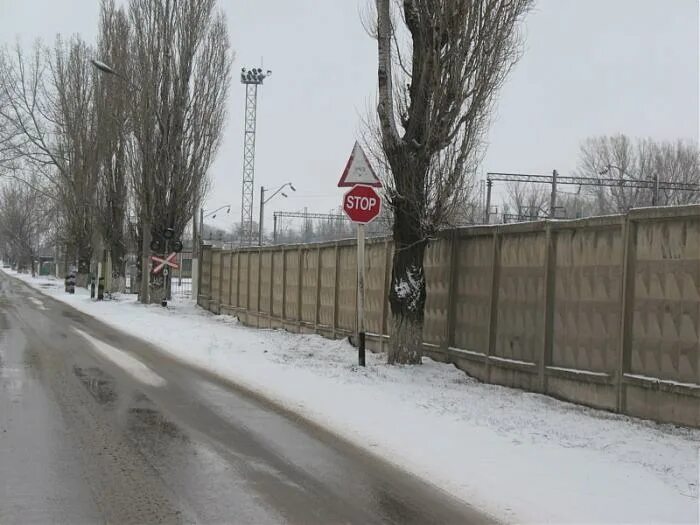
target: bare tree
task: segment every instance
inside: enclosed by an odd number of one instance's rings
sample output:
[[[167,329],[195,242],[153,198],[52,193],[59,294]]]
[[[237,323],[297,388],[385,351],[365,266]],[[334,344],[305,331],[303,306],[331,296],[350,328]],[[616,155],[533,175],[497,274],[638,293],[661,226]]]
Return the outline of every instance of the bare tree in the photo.
[[[128,178],[126,156],[130,138],[129,105],[128,101],[130,96],[127,83],[100,77],[96,85],[97,148],[98,168],[97,221],[102,238],[109,250],[113,275],[113,291],[123,291],[127,248],[126,218],[128,203]],[[124,10],[116,8],[113,0],[103,0],[101,7],[100,22],[100,34],[98,44],[98,56],[120,71],[125,71],[128,63],[129,27],[129,20]]]
[[[636,188],[624,183],[625,180],[652,183],[658,182],[661,187],[664,182],[700,183],[699,152],[697,144],[691,141],[657,142],[650,139],[632,139],[623,135],[588,138],[581,146],[578,171],[580,175],[591,177],[617,177],[621,181],[619,186],[607,187],[590,187],[589,192],[594,200],[597,213],[621,213],[638,206],[685,204],[698,201],[700,196],[695,192],[682,191],[677,189],[670,190],[661,188],[656,194],[652,188]]]
[[[5,255],[10,262],[15,264],[18,270],[29,268],[33,276],[36,271],[35,262],[39,254],[39,250],[47,232],[45,225],[47,214],[41,195],[22,182],[15,180],[9,180],[0,187],[0,242],[5,248]]]
[[[549,193],[542,185],[515,182],[511,182],[506,186],[507,198],[505,204],[512,213],[518,216],[518,220],[531,220],[536,219],[548,213],[549,202],[550,198]]]
[[[393,3],[389,0],[376,0],[377,16],[376,33],[378,44],[378,112],[383,156],[390,171],[387,181],[387,197],[394,213],[393,231],[394,247],[391,288],[389,294],[393,323],[389,363],[420,363],[426,291],[423,264],[424,251],[431,235],[448,221],[456,206],[463,202],[467,177],[473,172],[482,153],[483,138],[496,94],[519,55],[519,24],[532,5],[532,0],[405,0]]]
[[[697,141],[685,140],[678,140],[674,142],[651,142],[651,148],[653,153],[651,170],[653,180],[657,180],[662,184],[666,182],[700,184],[700,152]],[[660,188],[656,205],[680,205],[700,202],[700,193],[694,192]]]
[[[171,227],[177,236],[181,234],[208,186],[207,170],[219,146],[226,115],[226,99],[230,83],[231,55],[224,15],[215,11],[215,0],[192,0],[184,3],[171,0],[131,0],[129,10],[133,36],[131,40],[129,78],[133,89],[131,114],[135,146],[130,150],[132,178],[136,207],[141,226],[142,262],[144,270],[149,251],[151,233],[158,234]],[[145,278],[141,288],[141,301],[148,301],[149,289]],[[160,300],[160,292],[154,294],[153,300]]]
[[[90,66],[91,48],[77,36],[65,43],[59,36],[52,50],[37,43],[29,56],[17,45],[12,53],[4,48],[0,54],[0,90],[6,102],[0,108],[0,122],[6,133],[4,145],[12,162],[17,163],[42,182],[43,192],[57,203],[58,216],[63,239],[77,259],[79,282],[85,284],[92,252],[92,240],[96,186],[96,164],[94,98],[93,74]]]

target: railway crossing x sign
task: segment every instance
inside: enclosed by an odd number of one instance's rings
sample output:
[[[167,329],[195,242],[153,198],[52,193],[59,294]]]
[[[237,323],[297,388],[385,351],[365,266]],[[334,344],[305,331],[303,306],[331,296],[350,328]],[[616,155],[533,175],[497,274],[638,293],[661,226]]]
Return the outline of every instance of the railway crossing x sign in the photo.
[[[177,253],[173,252],[164,259],[160,257],[156,256],[151,256],[152,261],[159,264],[152,269],[152,273],[156,274],[160,272],[164,267],[168,266],[174,269],[179,269],[179,264],[175,260]]]

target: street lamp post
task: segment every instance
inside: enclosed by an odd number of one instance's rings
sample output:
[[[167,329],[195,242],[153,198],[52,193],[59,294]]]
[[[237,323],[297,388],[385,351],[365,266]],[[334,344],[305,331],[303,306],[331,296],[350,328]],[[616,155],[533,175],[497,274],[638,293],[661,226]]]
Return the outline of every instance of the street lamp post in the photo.
[[[199,212],[199,222],[197,222],[197,210],[193,214],[193,229],[192,236],[193,240],[192,255],[191,277],[192,281],[192,297],[196,302],[198,298],[198,283],[200,246],[203,241],[203,227],[205,215],[205,209],[200,207]],[[226,214],[230,212],[230,205],[225,205],[207,213],[206,217],[213,216],[222,209],[227,208]]]
[[[204,225],[204,219],[210,217],[215,218],[217,213],[221,210],[226,209],[226,214],[230,213],[231,205],[227,204],[220,207],[214,210],[210,211],[204,210],[204,208],[200,208],[200,232],[199,236],[200,238],[200,242],[203,241]]]
[[[291,182],[287,182],[281,186],[271,195],[265,200],[265,192],[270,190],[268,190],[261,185],[260,204],[259,229],[258,236],[259,245],[262,246],[263,244],[263,232],[264,210],[264,205],[268,202],[280,192],[285,199],[287,196],[282,190],[288,186],[293,191],[297,191]]]

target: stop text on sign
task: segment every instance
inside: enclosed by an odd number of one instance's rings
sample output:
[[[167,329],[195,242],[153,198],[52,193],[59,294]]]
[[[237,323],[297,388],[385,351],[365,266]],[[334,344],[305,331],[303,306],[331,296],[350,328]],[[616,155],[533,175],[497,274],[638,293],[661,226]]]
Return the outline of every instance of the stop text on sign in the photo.
[[[377,205],[377,199],[370,197],[349,196],[347,200],[347,204],[348,210],[357,209],[365,211],[372,209]]]
[[[376,218],[379,214],[381,210],[381,198],[373,187],[365,185],[356,185],[344,195],[343,202],[343,209],[347,216],[354,222],[362,224],[367,224]]]

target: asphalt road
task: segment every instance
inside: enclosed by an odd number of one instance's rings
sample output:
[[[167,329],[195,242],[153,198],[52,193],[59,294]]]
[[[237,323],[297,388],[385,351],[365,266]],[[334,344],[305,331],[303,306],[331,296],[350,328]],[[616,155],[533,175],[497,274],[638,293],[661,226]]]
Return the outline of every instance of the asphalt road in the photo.
[[[489,518],[427,484],[222,381],[170,359],[154,347],[45,296],[0,271],[0,523],[325,523],[485,523]]]

